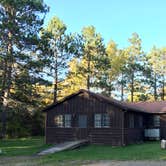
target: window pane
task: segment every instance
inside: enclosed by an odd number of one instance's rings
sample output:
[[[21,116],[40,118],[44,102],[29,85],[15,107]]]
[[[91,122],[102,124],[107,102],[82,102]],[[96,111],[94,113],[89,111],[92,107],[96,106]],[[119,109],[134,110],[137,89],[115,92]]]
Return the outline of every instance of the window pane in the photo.
[[[95,128],[101,128],[101,114],[95,114],[94,120],[94,124]]]
[[[102,127],[109,127],[110,125],[110,118],[109,114],[103,114],[102,123]]]
[[[63,115],[57,115],[56,117],[55,115],[54,121],[56,126],[59,127],[63,127]]]
[[[153,117],[154,126],[156,127],[159,127],[160,125],[160,116],[156,115],[154,116]]]
[[[65,122],[64,120],[65,124],[64,126],[67,127],[65,128],[71,127],[71,115],[69,114],[65,114]]]

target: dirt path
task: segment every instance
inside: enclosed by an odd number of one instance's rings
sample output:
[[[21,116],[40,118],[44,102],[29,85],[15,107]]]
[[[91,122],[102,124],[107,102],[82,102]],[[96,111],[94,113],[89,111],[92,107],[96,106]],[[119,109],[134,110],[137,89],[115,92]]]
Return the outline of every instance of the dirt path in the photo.
[[[22,166],[26,165],[27,166],[31,166],[31,165],[33,166],[33,164],[35,161],[35,157],[25,156],[20,156],[18,157],[0,157],[0,166]]]
[[[166,161],[61,161],[55,162],[54,160],[50,161],[52,160],[44,161],[42,157],[20,156],[18,157],[0,157],[0,166],[166,166]]]
[[[84,166],[166,166],[166,161],[98,161],[100,162],[95,162],[91,164],[83,165]]]

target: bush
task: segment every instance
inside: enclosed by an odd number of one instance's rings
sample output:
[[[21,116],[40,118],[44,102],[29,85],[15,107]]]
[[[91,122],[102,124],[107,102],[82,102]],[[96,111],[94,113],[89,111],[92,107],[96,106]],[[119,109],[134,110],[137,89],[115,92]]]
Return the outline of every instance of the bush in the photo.
[[[44,135],[44,117],[40,111],[32,111],[32,112],[26,109],[25,107],[21,106],[14,109],[11,109],[7,111],[7,124],[6,133],[7,137],[12,138],[24,137],[31,136],[37,136]],[[0,125],[0,130],[1,128],[1,123]]]

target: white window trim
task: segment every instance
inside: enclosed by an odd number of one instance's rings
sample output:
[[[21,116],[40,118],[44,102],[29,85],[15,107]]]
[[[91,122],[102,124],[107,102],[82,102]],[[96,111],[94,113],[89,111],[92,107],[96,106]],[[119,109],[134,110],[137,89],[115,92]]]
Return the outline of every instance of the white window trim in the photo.
[[[102,113],[98,113],[94,114],[94,128],[109,128],[110,126],[110,118],[109,114],[105,113],[104,114]],[[108,125],[104,125],[104,118],[105,114],[107,119],[108,117],[107,121],[108,119],[109,124]]]
[[[58,114],[60,115],[55,115],[54,120],[54,122],[57,128],[71,128],[72,126],[72,115],[70,114]],[[55,122],[55,118],[57,118],[57,122]],[[71,124],[68,123],[69,121],[70,123]]]

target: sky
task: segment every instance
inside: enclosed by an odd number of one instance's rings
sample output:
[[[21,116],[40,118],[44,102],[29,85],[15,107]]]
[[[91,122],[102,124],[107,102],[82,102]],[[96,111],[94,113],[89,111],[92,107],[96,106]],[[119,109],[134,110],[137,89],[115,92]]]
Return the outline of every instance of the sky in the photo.
[[[91,25],[95,26],[97,32],[101,34],[106,44],[111,40],[114,40],[117,44],[119,48],[126,48],[129,44],[128,40],[134,32],[138,33],[142,41],[142,45],[143,49],[147,52],[155,45],[158,47],[166,46],[166,0],[45,0],[45,2],[50,8],[50,12],[46,15],[45,26],[48,22],[53,16],[58,16],[67,26],[69,32],[75,32],[80,33],[83,27]]]

